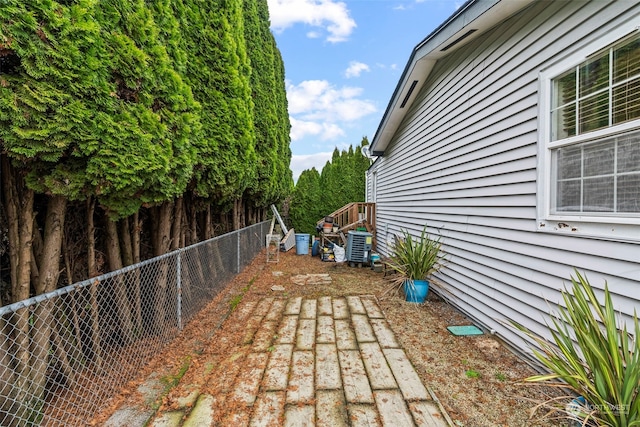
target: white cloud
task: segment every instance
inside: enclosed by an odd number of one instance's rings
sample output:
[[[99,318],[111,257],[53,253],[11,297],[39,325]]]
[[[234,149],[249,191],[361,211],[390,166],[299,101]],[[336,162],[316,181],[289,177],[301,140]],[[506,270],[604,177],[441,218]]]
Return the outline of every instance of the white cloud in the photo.
[[[271,26],[274,31],[279,32],[295,24],[300,23],[323,29],[328,33],[326,40],[332,43],[346,41],[356,26],[355,21],[351,18],[346,3],[329,0],[268,0]],[[317,36],[317,31],[309,32],[308,36],[314,37]]]
[[[309,136],[318,136],[320,140],[327,141],[345,135],[344,130],[335,123],[321,122],[323,123],[301,120],[292,117],[290,118],[291,126],[290,136],[292,141],[297,141]]]
[[[377,111],[373,101],[358,98],[362,95],[362,88],[354,87],[347,87],[337,88],[333,86],[326,80],[309,80],[301,82],[298,86],[287,82],[287,96],[290,115],[301,120],[332,123],[343,122],[352,122]]]
[[[333,151],[329,151],[325,152],[321,152],[307,155],[292,155],[290,166],[294,180],[296,183],[303,170],[310,170],[313,166],[320,173],[328,160],[329,162],[332,157]]]
[[[366,64],[361,62],[356,61],[352,61],[349,63],[349,67],[345,70],[345,76],[348,78],[355,77],[359,77],[362,72],[366,71],[370,71],[370,67]]]

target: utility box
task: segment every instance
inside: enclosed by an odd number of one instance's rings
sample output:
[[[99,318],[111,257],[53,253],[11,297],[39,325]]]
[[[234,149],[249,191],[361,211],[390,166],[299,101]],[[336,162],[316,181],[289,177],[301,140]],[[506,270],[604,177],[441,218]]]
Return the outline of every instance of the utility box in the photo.
[[[350,264],[357,263],[369,263],[369,257],[372,247],[373,236],[370,232],[353,231],[349,231],[347,238],[346,259]]]

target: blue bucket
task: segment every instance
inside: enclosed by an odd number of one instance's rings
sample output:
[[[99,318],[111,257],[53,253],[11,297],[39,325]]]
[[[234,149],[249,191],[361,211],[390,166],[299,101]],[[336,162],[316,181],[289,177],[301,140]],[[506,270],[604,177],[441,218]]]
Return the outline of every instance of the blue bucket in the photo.
[[[310,234],[300,234],[296,233],[295,235],[296,247],[296,254],[299,255],[307,255],[309,251],[309,246]]]

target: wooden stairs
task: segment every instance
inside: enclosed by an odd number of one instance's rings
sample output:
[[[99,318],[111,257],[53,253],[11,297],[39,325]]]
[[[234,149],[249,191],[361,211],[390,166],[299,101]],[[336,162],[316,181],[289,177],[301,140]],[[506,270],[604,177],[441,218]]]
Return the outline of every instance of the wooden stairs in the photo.
[[[375,203],[361,202],[354,202],[344,206],[326,216],[333,218],[333,223],[339,226],[338,232],[346,246],[346,240],[344,236],[350,231],[361,227],[366,229],[373,237],[373,248],[375,248],[376,239],[375,238],[375,232],[376,228],[375,223]],[[326,217],[316,223],[321,227]]]

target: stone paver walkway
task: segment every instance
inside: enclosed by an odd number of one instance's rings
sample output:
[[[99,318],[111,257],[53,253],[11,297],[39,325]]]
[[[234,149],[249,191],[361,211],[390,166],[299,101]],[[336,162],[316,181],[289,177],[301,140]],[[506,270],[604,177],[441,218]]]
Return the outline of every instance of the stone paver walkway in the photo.
[[[420,426],[447,427],[449,423],[430,393],[422,383],[406,354],[397,341],[374,297],[370,296],[349,297],[322,297],[315,299],[293,298],[289,299],[269,298],[242,307],[245,329],[244,341],[245,355],[241,363],[227,363],[236,371],[231,377],[233,381],[228,397],[246,409],[225,421],[225,425],[318,427],[359,426]],[[216,426],[214,413],[221,397],[193,391],[183,397],[184,408],[176,411],[147,415],[147,425],[157,427]],[[117,418],[116,413],[107,424],[113,426],[132,421]]]

